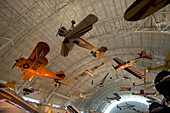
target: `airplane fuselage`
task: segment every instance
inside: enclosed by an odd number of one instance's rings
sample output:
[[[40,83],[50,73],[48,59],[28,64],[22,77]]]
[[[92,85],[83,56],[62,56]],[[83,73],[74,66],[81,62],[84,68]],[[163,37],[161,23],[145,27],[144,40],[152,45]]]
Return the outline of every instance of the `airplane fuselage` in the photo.
[[[51,78],[59,80],[61,80],[64,78],[62,77],[56,76],[56,73],[55,73],[49,69],[44,67],[46,66],[48,62],[46,58],[44,58],[46,57],[42,58],[39,60],[33,61],[23,58],[23,60],[18,61],[16,65],[16,67],[20,70],[25,73],[29,73],[35,76],[47,78]],[[26,66],[25,64],[27,64],[27,68]]]
[[[115,69],[120,70],[125,68],[131,66],[140,59],[142,58],[139,58],[141,57],[137,58],[133,60],[128,61],[115,67]]]

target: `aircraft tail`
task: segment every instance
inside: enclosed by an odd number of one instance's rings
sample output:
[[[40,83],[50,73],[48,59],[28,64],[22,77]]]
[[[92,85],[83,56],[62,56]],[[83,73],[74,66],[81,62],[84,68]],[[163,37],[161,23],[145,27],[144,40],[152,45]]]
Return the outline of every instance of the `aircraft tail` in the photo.
[[[152,57],[148,56],[147,56],[145,51],[141,51],[141,53],[137,53],[140,55],[140,58],[144,58],[152,60]]]
[[[56,73],[55,72],[56,76],[57,76],[64,79],[66,76],[64,73],[64,71],[60,71]]]
[[[105,53],[107,51],[107,47],[101,46],[103,47],[100,47],[97,51],[96,53],[95,51],[96,55],[95,56],[100,59],[102,59],[104,55],[104,51]]]

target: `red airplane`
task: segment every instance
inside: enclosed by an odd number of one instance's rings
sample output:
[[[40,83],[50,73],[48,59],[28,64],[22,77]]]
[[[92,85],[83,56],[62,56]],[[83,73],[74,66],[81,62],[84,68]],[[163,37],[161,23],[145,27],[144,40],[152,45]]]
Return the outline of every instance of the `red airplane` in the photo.
[[[136,68],[132,67],[133,64],[139,60],[143,58],[146,58],[151,60],[152,58],[146,55],[145,51],[141,51],[143,52],[139,53],[140,57],[137,58],[126,62],[121,60],[120,59],[116,57],[117,58],[113,58],[114,61],[119,64],[119,65],[115,67],[112,65],[114,68],[114,69],[118,70],[125,69],[127,71],[140,79],[144,78],[145,76],[145,75],[138,71]]]
[[[47,43],[41,42],[39,42],[36,46],[35,48],[28,59],[23,58],[23,57],[16,60],[16,62],[12,68],[16,67],[15,66],[20,70],[25,73],[23,77],[21,78],[27,81],[31,81],[35,76],[47,78],[51,78],[55,80],[57,83],[59,80],[63,80],[66,76],[63,71],[60,71],[56,73],[53,72],[49,69],[44,67],[47,65],[48,61],[46,57],[45,57],[49,51],[50,49]]]
[[[132,92],[132,95],[143,95],[141,96],[150,95],[159,95],[159,93],[158,92],[150,93],[144,93],[144,90],[142,89],[141,88],[140,93],[136,93]]]

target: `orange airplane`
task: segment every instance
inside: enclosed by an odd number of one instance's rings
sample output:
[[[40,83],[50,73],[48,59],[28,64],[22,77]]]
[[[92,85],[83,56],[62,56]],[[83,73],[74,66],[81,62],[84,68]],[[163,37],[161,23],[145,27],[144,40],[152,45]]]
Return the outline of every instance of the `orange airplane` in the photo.
[[[49,51],[50,49],[50,48],[47,43],[41,42],[39,42],[36,46],[35,48],[28,59],[22,57],[21,59],[21,57],[17,59],[15,64],[14,64],[12,68],[16,67],[15,66],[20,70],[25,73],[23,77],[21,78],[27,81],[31,81],[35,76],[47,78],[51,78],[55,80],[57,83],[59,80],[63,80],[66,76],[63,71],[58,71],[60,72],[55,73],[49,69],[44,67],[47,65],[48,61],[46,57],[45,57]]]

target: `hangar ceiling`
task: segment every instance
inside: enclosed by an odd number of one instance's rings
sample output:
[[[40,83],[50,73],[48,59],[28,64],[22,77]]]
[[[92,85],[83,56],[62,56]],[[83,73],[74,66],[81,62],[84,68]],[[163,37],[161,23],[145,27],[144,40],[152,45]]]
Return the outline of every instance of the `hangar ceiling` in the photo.
[[[135,0],[60,0],[1,0],[0,3],[0,80],[8,81],[17,80],[16,89],[16,93],[21,94],[23,88],[36,84],[40,84],[39,87],[43,92],[39,94],[31,94],[27,96],[39,100],[43,103],[47,104],[53,97],[54,101],[54,104],[58,105],[62,108],[66,107],[66,105],[71,104],[75,105],[79,109],[86,110],[97,110],[101,111],[107,105],[101,101],[105,96],[109,96],[116,92],[121,94],[125,94],[119,91],[119,87],[123,86],[132,87],[133,82],[136,84],[143,83],[143,81],[126,72],[123,70],[116,72],[111,65],[118,65],[112,60],[110,61],[94,71],[94,75],[100,75],[94,79],[94,85],[91,84],[92,78],[88,76],[85,77],[68,85],[61,85],[57,87],[49,85],[55,82],[49,79],[36,77],[30,83],[22,80],[23,73],[15,68],[11,69],[17,58],[22,55],[26,58],[28,58],[37,43],[41,41],[48,43],[50,47],[50,51],[47,57],[49,65],[45,66],[55,72],[63,70],[66,74],[70,74],[71,78],[77,76],[85,70],[90,68],[102,61],[92,56],[89,50],[84,49],[77,46],[76,45],[66,58],[60,55],[61,43],[65,39],[59,36],[56,37],[56,33],[61,25],[65,26],[66,28],[70,28],[71,24],[71,20],[75,20],[77,24],[89,14],[93,14],[98,17],[98,21],[93,28],[82,37],[98,47],[105,46],[109,49],[104,56],[104,59],[108,57],[112,58],[117,57],[125,61],[138,57],[137,53],[144,50],[151,56],[154,58],[152,61],[143,59],[133,65],[143,73],[146,67],[159,65],[170,51],[170,39],[168,38],[170,33],[169,29],[170,21],[170,9],[169,5],[153,15],[143,20],[135,22],[129,22],[123,19],[123,15],[125,11]],[[109,76],[104,83],[105,87],[100,89],[89,99],[84,100],[72,94],[75,91],[86,92],[94,90],[101,81],[102,79],[109,71]],[[147,81],[153,82],[155,77],[160,71],[154,71],[146,74]],[[129,80],[121,80],[115,83],[115,80],[119,79],[124,76],[128,76],[132,78]],[[132,90],[139,93],[139,89],[144,88],[142,86]],[[157,91],[154,89],[149,89],[150,92]],[[108,78],[112,76],[112,80]],[[126,93],[130,95],[130,92]],[[117,73],[118,78],[116,76]]]

